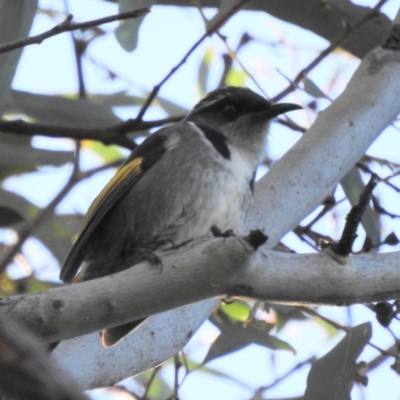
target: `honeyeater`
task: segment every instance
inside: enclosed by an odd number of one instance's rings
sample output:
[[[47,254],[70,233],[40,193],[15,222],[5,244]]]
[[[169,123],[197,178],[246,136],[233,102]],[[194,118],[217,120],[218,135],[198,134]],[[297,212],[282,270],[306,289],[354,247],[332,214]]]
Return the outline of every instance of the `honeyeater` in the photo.
[[[263,97],[246,88],[234,87],[224,87],[213,91],[200,101],[182,121],[163,128],[152,134],[135,149],[94,201],[83,221],[78,236],[61,270],[60,278],[68,283],[90,280],[126,269],[141,261],[165,244],[177,245],[193,238],[211,234],[211,227],[216,226],[222,231],[232,230],[236,235],[244,233],[251,204],[256,169],[264,152],[268,125],[271,119],[283,113],[302,108],[294,104],[272,104]],[[103,331],[102,337],[103,345],[109,347],[116,343],[144,320],[140,320]]]

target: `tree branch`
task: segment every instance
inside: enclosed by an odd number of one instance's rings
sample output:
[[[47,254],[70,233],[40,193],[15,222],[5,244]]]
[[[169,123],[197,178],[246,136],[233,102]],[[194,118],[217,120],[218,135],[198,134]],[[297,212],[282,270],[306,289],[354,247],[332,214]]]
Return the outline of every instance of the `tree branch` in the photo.
[[[400,258],[398,253],[366,254],[349,257],[346,265],[339,264],[326,253],[304,254],[291,254],[269,251],[256,251],[243,237],[230,237],[196,241],[177,250],[171,251],[164,257],[162,274],[146,262],[136,265],[130,269],[114,275],[78,284],[52,289],[39,293],[11,297],[0,301],[1,313],[20,318],[47,342],[63,340],[108,328],[196,302],[220,296],[243,296],[271,302],[287,303],[343,305],[392,299],[400,296]],[[156,301],[149,294],[157,293]]]
[[[149,318],[138,330],[110,349],[105,349],[101,344],[99,332],[61,342],[52,353],[52,357],[60,368],[67,374],[84,390],[95,388],[111,386],[125,378],[132,376],[156,366],[175,355],[178,351],[182,349],[218,304],[220,300],[209,300],[161,313]],[[85,356],[81,357],[83,351]]]
[[[61,126],[36,123],[31,123],[21,120],[5,121],[7,120],[0,120],[0,131],[7,133],[11,133],[26,136],[31,136],[38,135],[56,138],[69,138],[77,140],[97,140],[107,145],[114,144],[133,150],[137,145],[125,136],[128,133],[141,131],[173,122],[181,120],[184,116],[180,116],[151,121],[138,121],[130,119],[119,124],[104,128],[82,128]]]
[[[73,15],[69,14],[65,20],[51,29],[38,35],[29,37],[12,42],[4,44],[0,46],[0,54],[26,46],[34,44],[40,44],[43,40],[61,33],[68,32],[80,29],[85,29],[111,22],[125,19],[136,18],[150,12],[150,8],[142,8],[140,9],[126,12],[102,18],[81,23],[72,23]]]

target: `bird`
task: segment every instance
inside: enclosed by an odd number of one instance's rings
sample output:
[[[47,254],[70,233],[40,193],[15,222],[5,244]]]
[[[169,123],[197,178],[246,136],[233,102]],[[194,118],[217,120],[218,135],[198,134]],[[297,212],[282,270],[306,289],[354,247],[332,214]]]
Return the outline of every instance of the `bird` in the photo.
[[[282,113],[302,109],[299,105],[288,103],[273,104],[262,96],[247,88],[228,86],[212,91],[199,101],[183,120],[165,127],[148,136],[142,143],[135,148],[125,162],[93,202],[83,220],[77,238],[61,270],[60,279],[67,283],[75,283],[109,275],[127,269],[144,260],[160,261],[154,253],[165,245],[177,246],[194,238],[212,235],[212,228],[217,227],[219,232],[233,232],[240,235],[245,233],[247,220],[252,202],[256,169],[264,154],[269,122]],[[102,331],[102,345],[110,348],[142,323],[145,318]]]

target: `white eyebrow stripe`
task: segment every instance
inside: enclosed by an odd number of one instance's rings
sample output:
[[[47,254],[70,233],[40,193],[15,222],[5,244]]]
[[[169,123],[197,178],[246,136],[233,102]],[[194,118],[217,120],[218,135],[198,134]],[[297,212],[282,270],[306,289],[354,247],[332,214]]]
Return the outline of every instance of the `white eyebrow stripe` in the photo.
[[[198,110],[209,107],[210,106],[215,104],[224,99],[226,99],[233,96],[231,93],[227,92],[219,94],[216,97],[210,100],[206,100],[206,98],[201,101],[195,109]]]

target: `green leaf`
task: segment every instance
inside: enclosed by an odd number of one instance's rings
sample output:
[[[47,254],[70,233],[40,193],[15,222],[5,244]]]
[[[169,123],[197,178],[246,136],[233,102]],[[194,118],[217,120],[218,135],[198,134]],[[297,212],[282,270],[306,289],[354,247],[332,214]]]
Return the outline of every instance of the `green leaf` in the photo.
[[[115,31],[116,38],[123,49],[128,52],[131,52],[136,49],[138,42],[139,33],[139,29],[143,20],[146,15],[139,17],[120,21],[119,26]],[[130,11],[136,9],[147,7],[151,7],[155,0],[119,0],[119,13]]]
[[[246,326],[240,323],[232,323],[227,316],[220,312],[216,315],[212,315],[209,320],[222,332],[210,348],[203,362],[206,363],[220,357],[239,350],[251,344],[257,344],[274,350],[278,349],[291,351],[295,354],[295,351],[292,346],[276,337],[269,334],[274,325],[263,323],[258,323],[254,322]]]
[[[145,99],[144,97],[129,95],[124,91],[120,91],[112,94],[90,94],[89,99],[95,103],[100,104],[106,105],[110,107],[133,106],[140,106],[144,103]]]
[[[338,335],[340,331],[331,324],[320,318],[316,317],[312,320],[316,323],[323,328],[327,335],[329,339],[330,339]]]
[[[8,176],[37,170],[38,167],[45,165],[49,165],[58,166],[73,161],[73,151],[55,151],[33,148],[30,143],[30,138],[7,135],[0,134],[0,176],[4,178]]]
[[[37,10],[38,0],[32,0],[28,1],[0,1],[0,44],[11,42],[28,36],[34,18]],[[6,102],[9,96],[11,85],[23,47],[0,55],[0,115],[3,115]]]
[[[246,80],[246,74],[243,70],[239,70],[231,68],[227,74],[225,82],[227,86],[238,86],[242,87],[245,86]]]
[[[291,306],[274,304],[270,304],[268,305],[276,311],[276,327],[279,332],[286,324],[292,320],[304,320],[308,318],[299,308],[295,306]]]
[[[87,140],[81,142],[83,148],[87,148],[94,152],[102,158],[105,163],[112,162],[121,159],[121,153],[118,146],[114,145],[105,145],[100,142]]]
[[[159,371],[153,380],[149,389],[147,398],[154,400],[163,400],[170,397],[173,393],[173,391],[169,385],[164,380],[162,375]],[[134,380],[138,382],[140,386],[147,387],[149,381],[153,373],[153,369],[140,374],[133,378]]]
[[[7,227],[16,223],[23,221],[23,218],[20,213],[11,208],[3,206],[0,206],[0,227]]]
[[[322,98],[324,98],[332,101],[315,83],[315,82],[311,80],[304,74],[303,77],[303,88],[306,93],[313,97],[317,99]]]
[[[27,220],[33,218],[37,213],[41,209],[36,206],[23,197],[19,195],[9,191],[0,188],[0,205],[4,207],[11,208],[15,210],[20,214],[22,219]]]
[[[248,320],[249,316],[250,316],[251,308],[248,304],[242,301],[238,300],[237,300],[230,304],[227,304],[221,303],[220,308],[220,310],[232,319],[238,321],[244,322]]]
[[[7,113],[20,113],[25,114],[42,123],[52,124],[71,127],[94,128],[109,126],[123,121],[115,115],[110,107],[105,104],[97,103],[88,99],[70,99],[65,96],[49,95],[44,95],[14,90],[11,93],[10,98],[7,104]]]
[[[198,82],[200,94],[201,98],[205,96],[207,92],[207,84],[209,73],[213,58],[214,58],[214,52],[212,48],[208,48],[205,53],[203,58],[200,64],[198,75]]]
[[[358,382],[366,385],[368,379],[358,373],[359,366],[356,361],[362,351],[371,338],[372,330],[370,323],[365,323],[351,329],[347,334],[343,340],[328,353],[313,364],[307,379],[307,388],[305,393],[304,400],[351,400],[350,395],[354,382]]]

